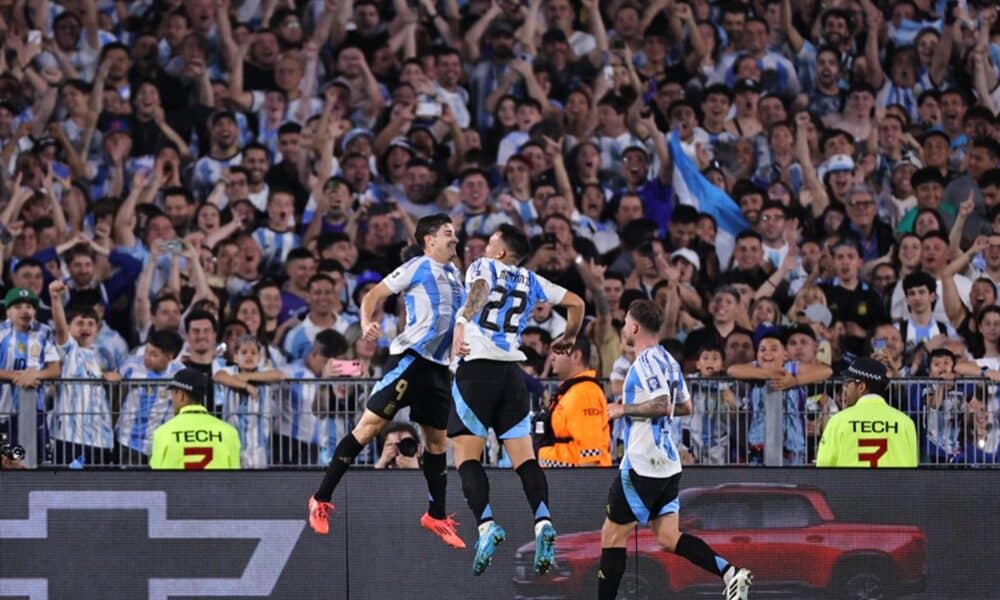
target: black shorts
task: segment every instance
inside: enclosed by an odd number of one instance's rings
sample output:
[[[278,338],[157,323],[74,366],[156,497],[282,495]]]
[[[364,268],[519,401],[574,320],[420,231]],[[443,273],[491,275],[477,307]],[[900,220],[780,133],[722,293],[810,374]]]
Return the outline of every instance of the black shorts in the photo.
[[[374,385],[367,402],[367,409],[387,420],[392,420],[397,412],[404,407],[410,407],[410,420],[435,429],[444,430],[448,424],[450,399],[448,367],[428,360],[412,352],[407,352],[403,354],[390,356],[386,366],[386,374]]]
[[[608,519],[617,524],[626,525],[637,521],[644,526],[651,520],[672,513],[678,513],[680,508],[679,493],[679,484],[681,473],[665,478],[644,477],[631,470],[620,470],[610,488],[606,510]]]
[[[493,429],[499,439],[513,439],[530,435],[530,402],[522,371],[516,362],[485,360],[462,361],[458,368],[452,390],[453,401],[447,436],[473,435],[486,439],[489,428]]]

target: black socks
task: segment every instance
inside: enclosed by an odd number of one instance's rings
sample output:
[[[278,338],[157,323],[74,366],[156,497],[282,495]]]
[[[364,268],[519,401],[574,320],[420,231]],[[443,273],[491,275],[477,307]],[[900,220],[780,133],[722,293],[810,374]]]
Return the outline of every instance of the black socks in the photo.
[[[729,566],[729,562],[716,554],[702,539],[682,532],[674,552],[703,569],[715,575],[721,577]]]
[[[602,550],[598,575],[598,600],[615,600],[620,582],[626,567],[626,548],[603,548]]]
[[[487,475],[481,464],[478,460],[466,460],[458,468],[462,484],[462,490],[468,504],[479,524],[492,520],[492,513],[489,503],[489,483]]]
[[[535,459],[530,459],[519,466],[516,471],[522,481],[522,486],[535,517],[535,522],[551,519],[548,507],[548,489],[545,475]]]
[[[354,437],[353,433],[348,433],[338,444],[335,450],[334,455],[327,467],[322,483],[314,496],[319,501],[327,502],[331,500],[334,489],[364,446]]]
[[[446,519],[446,503],[447,469],[446,454],[432,454],[425,450],[423,455],[422,468],[423,474],[426,480],[429,494],[429,507],[428,512],[430,516],[436,519]]]

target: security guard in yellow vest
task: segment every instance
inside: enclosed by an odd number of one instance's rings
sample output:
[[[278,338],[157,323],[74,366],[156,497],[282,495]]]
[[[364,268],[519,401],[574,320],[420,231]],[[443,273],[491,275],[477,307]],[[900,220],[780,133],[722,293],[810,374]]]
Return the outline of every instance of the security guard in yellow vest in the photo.
[[[832,416],[823,432],[817,455],[817,467],[860,467],[864,468],[913,467],[918,466],[918,443],[915,425],[912,419],[904,413],[888,405],[883,396],[888,385],[885,365],[869,358],[857,358],[843,374],[847,377],[843,388],[847,408]]]
[[[196,370],[186,368],[177,372],[171,382],[173,407],[176,415],[154,431],[150,466],[154,469],[180,469],[191,470],[214,469],[240,469],[240,444],[238,432],[233,426],[209,414],[204,406],[210,384],[206,377]]]

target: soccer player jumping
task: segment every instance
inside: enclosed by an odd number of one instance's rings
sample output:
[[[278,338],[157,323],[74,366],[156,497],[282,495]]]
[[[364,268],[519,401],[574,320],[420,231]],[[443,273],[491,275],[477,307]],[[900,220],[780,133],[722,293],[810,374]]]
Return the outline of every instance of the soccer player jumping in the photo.
[[[425,254],[407,261],[366,294],[361,303],[362,334],[369,340],[377,340],[380,325],[372,319],[378,305],[391,295],[402,293],[407,309],[405,329],[392,342],[385,375],[372,389],[363,415],[353,431],[339,442],[318,490],[309,501],[309,524],[318,534],[327,534],[329,530],[328,514],[333,508],[331,500],[334,489],[363,447],[377,436],[399,410],[410,405],[410,418],[421,425],[426,447],[421,463],[429,492],[429,509],[421,519],[421,525],[453,547],[466,548],[455,529],[456,523],[445,511],[447,474],[446,451],[446,430],[451,401],[448,364],[456,313],[464,300],[464,291],[458,270],[449,262],[455,255],[457,240],[451,219],[443,214],[420,218],[415,229],[415,237]]]
[[[565,333],[550,344],[553,351],[564,354],[572,349],[583,319],[584,303],[580,297],[518,265],[530,252],[528,241],[520,231],[510,225],[502,225],[490,238],[483,257],[474,262],[465,274],[469,298],[457,319],[453,344],[453,354],[462,358],[457,370],[453,392],[454,403],[447,433],[453,439],[455,463],[458,467],[464,495],[480,526],[473,568],[473,575],[481,575],[490,563],[496,547],[505,537],[505,531],[494,522],[489,502],[489,480],[480,462],[488,430],[492,427],[508,452],[513,468],[520,477],[535,518],[536,547],[534,561],[535,573],[543,574],[548,571],[554,558],[556,533],[552,525],[548,505],[548,489],[545,477],[535,458],[530,434],[529,399],[519,363],[526,358],[519,348],[519,336],[536,303],[545,302],[566,307],[568,314]]]
[[[736,567],[717,554],[701,539],[679,531],[679,484],[681,469],[679,454],[671,436],[671,420],[674,415],[690,414],[691,402],[679,364],[658,342],[657,334],[663,322],[663,312],[657,304],[648,300],[636,300],[630,304],[622,331],[622,342],[635,345],[636,357],[625,378],[623,392],[624,403],[608,405],[609,418],[626,418],[624,433],[625,455],[620,465],[620,476],[615,478],[610,490],[601,537],[602,552],[598,574],[598,600],[614,600],[626,566],[626,545],[636,523],[649,524],[661,548],[683,557],[705,570],[723,579],[725,600],[746,600],[753,577],[748,569]]]

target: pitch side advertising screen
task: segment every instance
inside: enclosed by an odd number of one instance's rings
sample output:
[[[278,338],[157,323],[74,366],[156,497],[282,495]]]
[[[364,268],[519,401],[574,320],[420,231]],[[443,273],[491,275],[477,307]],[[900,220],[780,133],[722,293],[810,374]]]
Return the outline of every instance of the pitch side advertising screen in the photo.
[[[543,599],[596,597],[596,571],[600,555],[599,535],[609,486],[617,470],[547,470],[554,523],[559,534],[556,563],[549,575],[534,576],[532,515],[516,475],[506,470],[489,470],[493,516],[509,533],[485,575],[471,576],[476,526],[462,497],[457,473],[449,473],[448,511],[455,513],[468,550],[453,550],[419,526],[419,517],[426,509],[424,479],[419,472],[351,470],[336,493],[329,536],[315,536],[306,523],[306,501],[320,479],[320,472],[0,472],[0,598],[121,600],[219,598],[328,599]],[[701,537],[730,561],[753,570],[756,579],[750,597],[866,598],[1000,599],[1000,471],[946,471],[690,468],[682,475],[681,529]],[[641,529],[629,542],[628,566],[618,598],[667,598],[721,593],[721,583],[682,559],[659,550],[649,532]]]

